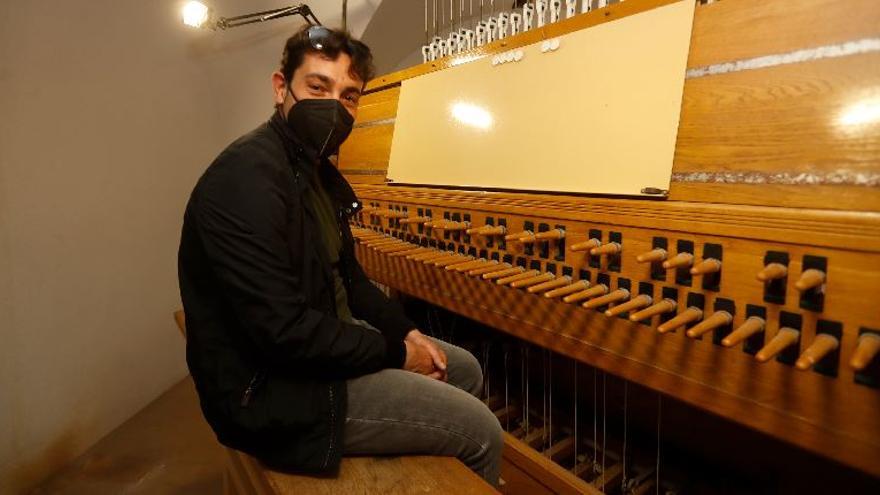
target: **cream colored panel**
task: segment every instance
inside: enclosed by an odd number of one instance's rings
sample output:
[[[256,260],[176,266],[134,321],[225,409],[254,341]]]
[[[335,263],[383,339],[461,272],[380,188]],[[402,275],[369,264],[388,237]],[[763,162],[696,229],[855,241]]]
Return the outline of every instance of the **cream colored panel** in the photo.
[[[562,36],[557,50],[542,52],[542,42],[522,48],[522,60],[493,65],[492,56],[409,80],[403,81],[387,176],[397,183],[632,195],[646,187],[669,188],[695,1],[686,0]]]

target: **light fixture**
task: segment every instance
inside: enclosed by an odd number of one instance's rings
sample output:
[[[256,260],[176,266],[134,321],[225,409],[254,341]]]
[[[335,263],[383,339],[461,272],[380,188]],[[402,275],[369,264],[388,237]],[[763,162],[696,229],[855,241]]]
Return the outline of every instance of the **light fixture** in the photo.
[[[185,4],[182,10],[182,21],[188,26],[196,28],[206,28],[214,30],[219,29],[223,30],[248,24],[263,22],[284,17],[296,15],[302,16],[309,25],[322,25],[318,19],[306,4],[300,4],[264,11],[230,17],[220,17],[215,20],[212,15],[213,11],[205,3],[198,1],[190,1]]]
[[[196,28],[201,28],[209,20],[210,14],[210,10],[204,3],[197,1],[189,1],[184,6],[182,10],[182,17],[185,25]]]

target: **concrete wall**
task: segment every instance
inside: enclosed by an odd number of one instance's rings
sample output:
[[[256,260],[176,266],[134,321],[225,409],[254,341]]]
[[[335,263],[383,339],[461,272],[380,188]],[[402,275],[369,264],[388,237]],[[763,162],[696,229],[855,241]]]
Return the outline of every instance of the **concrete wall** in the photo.
[[[180,306],[176,274],[176,255],[183,208],[196,178],[230,140],[266,120],[272,110],[269,76],[279,62],[284,39],[301,22],[291,19],[219,33],[191,31],[178,22],[178,0],[44,0],[0,2],[0,494],[25,491],[94,443],[185,375],[184,344],[173,324],[170,313]],[[274,6],[279,2],[215,1],[218,13],[231,15]],[[362,32],[378,0],[351,1],[351,29]],[[325,25],[338,24],[339,1],[309,1]]]

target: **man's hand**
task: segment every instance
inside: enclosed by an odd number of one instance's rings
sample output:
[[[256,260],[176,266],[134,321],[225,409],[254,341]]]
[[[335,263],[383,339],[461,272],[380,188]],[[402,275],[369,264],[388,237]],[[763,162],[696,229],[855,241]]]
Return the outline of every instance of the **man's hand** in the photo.
[[[404,365],[404,369],[425,375],[442,381],[446,381],[446,372],[447,358],[444,352],[432,341],[426,337],[418,330],[414,329],[408,333],[404,341],[406,346],[407,352],[406,361]]]
[[[404,365],[405,370],[424,375],[431,376],[435,369],[431,356],[424,347],[405,340],[404,342],[406,349],[406,357]]]

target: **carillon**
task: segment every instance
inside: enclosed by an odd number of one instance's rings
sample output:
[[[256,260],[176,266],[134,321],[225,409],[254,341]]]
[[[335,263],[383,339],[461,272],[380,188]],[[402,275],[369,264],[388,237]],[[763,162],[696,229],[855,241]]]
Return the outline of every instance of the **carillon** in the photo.
[[[352,137],[340,150],[339,168],[354,185],[363,207],[352,219],[358,257],[371,279],[408,298],[432,329],[472,348],[485,369],[485,398],[505,430],[504,493],[769,493],[870,491],[880,485],[880,315],[872,299],[880,287],[880,11],[873,0],[773,2],[758,0],[559,0],[524,2],[431,0],[424,3],[423,64],[370,81]]]

